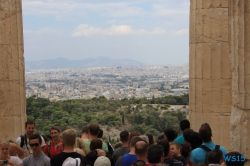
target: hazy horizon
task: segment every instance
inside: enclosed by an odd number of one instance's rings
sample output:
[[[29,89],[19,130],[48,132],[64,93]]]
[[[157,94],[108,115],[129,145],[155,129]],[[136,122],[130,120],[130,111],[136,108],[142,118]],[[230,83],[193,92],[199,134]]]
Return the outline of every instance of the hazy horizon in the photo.
[[[84,60],[89,58],[93,58],[91,57],[77,59],[73,59],[62,57],[58,57],[54,58],[51,58],[39,60],[26,60],[25,58],[25,62],[32,62],[47,61],[59,59],[65,59],[71,61]],[[142,63],[143,62],[139,61],[129,58],[119,58],[119,59],[108,57],[98,56],[100,57],[93,57],[96,58],[106,58],[114,60],[130,60]],[[190,62],[183,62],[185,63],[175,64],[146,64],[144,63],[142,64],[148,66],[153,65],[157,65],[155,66],[160,65],[158,66],[163,65],[183,65],[188,63]]]
[[[23,0],[24,51],[24,56],[26,61],[35,61],[53,59],[61,57],[71,60],[101,57],[106,57],[114,59],[129,59],[138,61],[148,65],[167,65],[165,64],[177,65],[187,63],[189,59],[189,1],[185,0],[128,0],[124,1],[120,0],[103,0],[102,2],[95,0],[90,1],[82,0],[73,0],[69,1],[65,0]]]

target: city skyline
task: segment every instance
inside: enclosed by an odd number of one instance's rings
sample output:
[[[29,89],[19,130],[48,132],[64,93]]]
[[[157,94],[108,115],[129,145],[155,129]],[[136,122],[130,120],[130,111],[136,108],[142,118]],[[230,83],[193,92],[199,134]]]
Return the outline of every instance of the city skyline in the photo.
[[[62,0],[35,0],[23,0],[24,47],[25,45],[24,55],[26,61],[36,61],[61,57],[72,60],[103,56],[115,59],[132,59],[150,65],[183,64],[188,62],[189,46],[188,38],[189,32],[189,1],[185,0],[169,0],[165,1],[161,0],[133,0],[122,1],[106,0],[101,2],[97,1],[75,0],[70,1]]]

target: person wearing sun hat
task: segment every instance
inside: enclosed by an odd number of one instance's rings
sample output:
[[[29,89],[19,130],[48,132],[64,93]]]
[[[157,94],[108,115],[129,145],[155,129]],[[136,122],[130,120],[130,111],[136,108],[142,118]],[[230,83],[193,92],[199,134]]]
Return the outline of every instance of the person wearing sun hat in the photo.
[[[110,159],[104,156],[101,156],[97,158],[94,164],[94,166],[111,166],[111,164]]]

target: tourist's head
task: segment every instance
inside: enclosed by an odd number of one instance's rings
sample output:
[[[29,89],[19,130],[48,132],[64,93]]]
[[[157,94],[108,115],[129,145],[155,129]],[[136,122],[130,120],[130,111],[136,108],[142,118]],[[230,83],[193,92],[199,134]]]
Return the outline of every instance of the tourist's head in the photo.
[[[77,137],[76,140],[74,147],[74,148],[78,148],[84,151],[85,155],[87,152],[86,146],[84,142],[81,138]]]
[[[132,137],[132,138],[130,142],[130,147],[135,147],[135,145],[138,141],[142,141],[142,140],[139,136],[136,136]]]
[[[56,126],[52,126],[54,127],[51,127],[50,131],[50,135],[53,141],[54,140],[58,140],[59,139],[60,129],[60,128]]]
[[[35,122],[31,120],[27,120],[29,121],[25,122],[25,126],[26,134],[30,136],[31,135],[34,133],[35,127]]]
[[[100,129],[99,124],[95,123],[91,123],[89,126],[89,134],[93,136],[96,136],[96,138],[98,134]]]
[[[191,149],[191,148],[187,143],[183,143],[185,144],[181,144],[181,155],[187,159],[190,155]]]
[[[104,156],[99,156],[101,157],[98,157],[95,161],[93,166],[111,166],[111,163],[110,159]]]
[[[38,134],[32,134],[29,139],[29,144],[34,154],[42,152],[41,151],[41,146],[42,140],[40,135]]]
[[[212,131],[209,125],[210,124],[205,123],[203,124],[202,124],[199,130],[199,135],[203,142],[210,142],[211,140],[212,135]]]
[[[144,141],[138,141],[135,145],[135,153],[136,155],[141,157],[146,156],[147,158],[148,147],[149,145]]]
[[[158,142],[162,140],[164,140],[164,134],[162,134],[158,136],[157,141]]]
[[[132,138],[135,136],[140,136],[141,135],[138,131],[134,131],[130,133],[129,139],[129,143],[130,143]]]
[[[164,159],[164,148],[160,145],[151,145],[148,149],[148,162],[152,164],[162,163]]]
[[[129,132],[127,131],[122,131],[120,134],[120,141],[124,143],[129,141]]]
[[[142,160],[138,160],[132,165],[135,166],[146,166],[146,162]]]
[[[102,149],[102,141],[100,139],[96,138],[96,139],[91,140],[90,147],[90,151],[95,151],[97,149]]]
[[[199,133],[195,132],[191,133],[190,134],[188,140],[189,140],[189,144],[192,149],[193,150],[201,146],[203,142],[202,141],[202,140],[199,135]]]
[[[149,142],[149,146],[155,143],[153,135],[149,133],[148,133],[144,135],[148,136]]]
[[[41,136],[38,134],[32,134],[29,139],[30,142],[33,140],[37,139],[39,144],[43,143],[42,142]]]
[[[186,120],[182,120],[180,123],[180,127],[181,131],[185,131],[183,130],[190,128],[190,122],[189,121],[185,119]]]
[[[170,152],[172,156],[176,157],[180,156],[181,152],[181,145],[176,143],[172,143],[170,146]]]
[[[78,148],[74,148],[74,152],[76,152],[81,155],[84,156],[86,156],[86,154],[82,149]]]
[[[218,149],[215,149],[209,152],[208,153],[207,159],[209,164],[222,164],[223,162],[223,156],[222,151]]]
[[[69,146],[74,147],[76,140],[76,132],[72,129],[69,129],[65,130],[62,134],[62,138],[64,146]]]
[[[192,129],[185,129],[183,132],[183,136],[185,141],[189,143],[190,143],[190,142],[189,138],[190,134],[194,132]]]
[[[9,156],[9,153],[10,145],[9,141],[4,141],[0,143],[1,153],[0,152],[1,155],[7,157],[5,156]]]
[[[85,126],[84,126],[81,132],[83,134],[88,134],[89,132],[89,126],[87,125]]]
[[[157,144],[162,146],[164,149],[164,157],[167,157],[170,153],[169,154],[170,147],[169,142],[166,140],[160,140],[160,142],[159,140]]]
[[[174,141],[175,137],[176,139],[178,134],[174,129],[171,128],[169,128],[165,130],[164,133],[164,139],[168,140],[170,142]]]

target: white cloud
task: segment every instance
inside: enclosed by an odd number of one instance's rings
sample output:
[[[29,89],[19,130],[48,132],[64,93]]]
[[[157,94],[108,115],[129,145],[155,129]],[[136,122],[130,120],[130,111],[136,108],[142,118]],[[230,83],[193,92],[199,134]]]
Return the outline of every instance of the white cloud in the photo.
[[[153,35],[166,34],[166,32],[165,30],[160,28],[156,28],[152,31],[148,31],[143,29],[135,30],[130,27],[131,26],[125,25],[120,25],[118,26],[114,25],[109,28],[106,29],[93,27],[89,25],[84,24],[80,24],[72,34],[73,37],[82,36],[100,35]]]
[[[185,35],[189,34],[189,29],[182,29],[180,30],[172,30],[170,33],[177,36]]]

